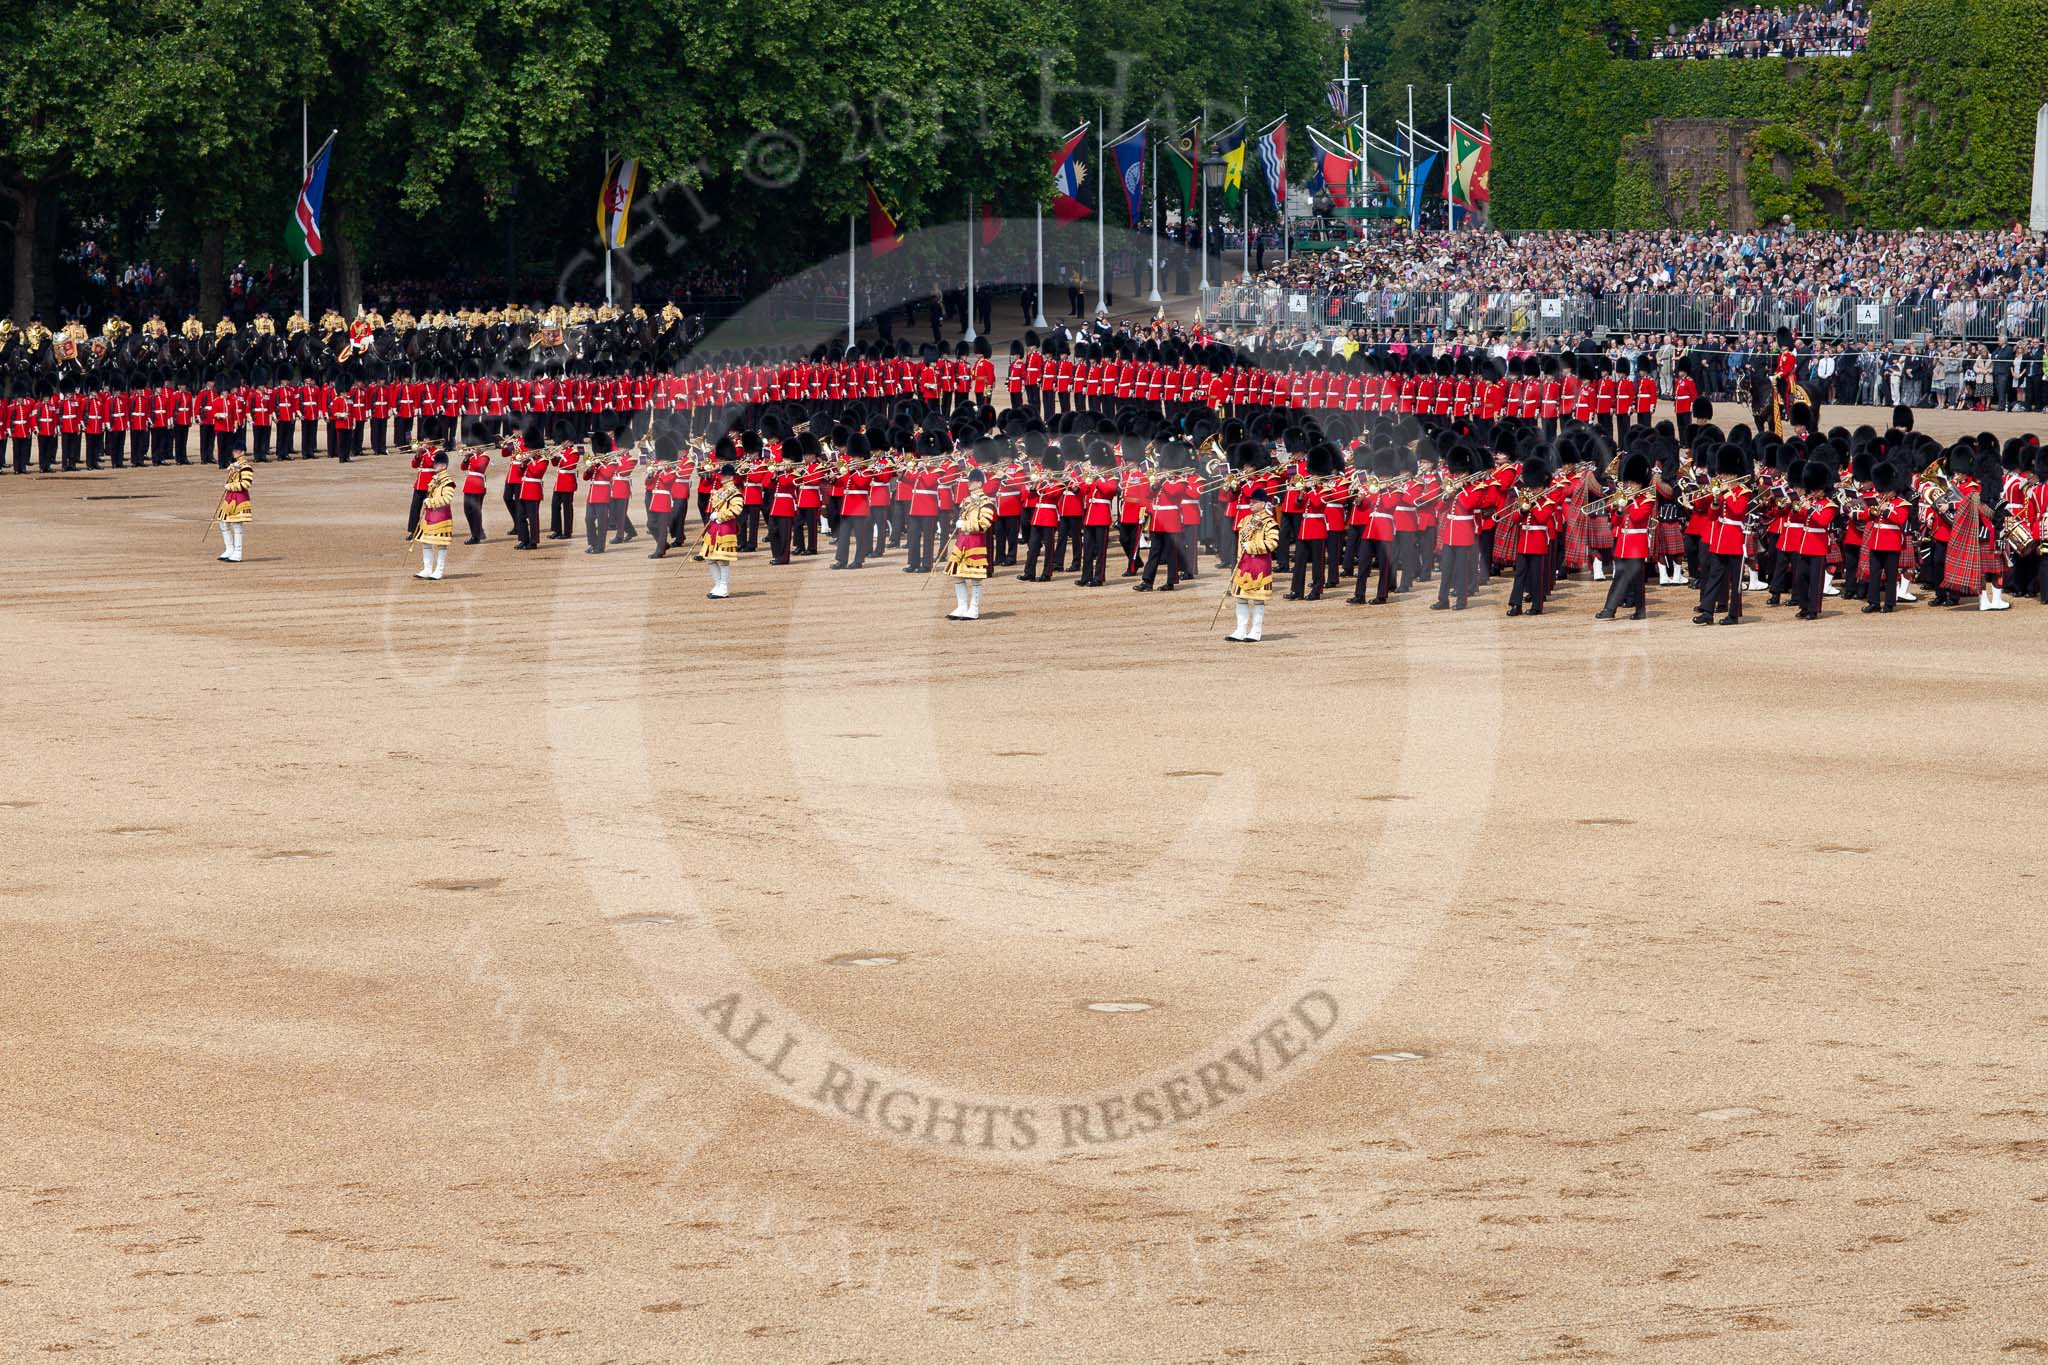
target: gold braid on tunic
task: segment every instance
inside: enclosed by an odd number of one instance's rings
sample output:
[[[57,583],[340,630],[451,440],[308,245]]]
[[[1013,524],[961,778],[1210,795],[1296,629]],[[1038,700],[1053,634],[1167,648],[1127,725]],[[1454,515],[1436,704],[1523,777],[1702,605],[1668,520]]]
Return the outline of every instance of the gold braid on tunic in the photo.
[[[745,497],[737,486],[728,486],[714,494],[696,558],[708,562],[732,563],[737,561],[737,524],[742,514]]]
[[[1233,576],[1230,596],[1247,602],[1261,602],[1270,600],[1273,582],[1269,557],[1266,570],[1261,573],[1248,572],[1242,565],[1246,557],[1272,556],[1279,543],[1279,525],[1269,510],[1254,510],[1241,524],[1238,531],[1238,547],[1239,564]]]
[[[434,475],[423,502],[423,513],[416,530],[415,539],[423,543],[446,544],[452,542],[453,518],[429,523],[424,515],[424,510],[438,510],[451,508],[456,496],[455,476],[451,471],[441,470]]]
[[[984,493],[977,492],[969,496],[958,508],[954,540],[948,551],[944,573],[955,578],[981,580],[990,577],[988,547],[985,540],[980,546],[963,547],[959,540],[960,534],[979,534],[985,537],[995,521],[994,501]]]
[[[229,470],[213,519],[218,522],[240,524],[252,521],[253,506],[247,495],[251,493],[254,471],[246,461],[238,460]],[[246,496],[240,500],[229,500],[230,493],[240,493]]]

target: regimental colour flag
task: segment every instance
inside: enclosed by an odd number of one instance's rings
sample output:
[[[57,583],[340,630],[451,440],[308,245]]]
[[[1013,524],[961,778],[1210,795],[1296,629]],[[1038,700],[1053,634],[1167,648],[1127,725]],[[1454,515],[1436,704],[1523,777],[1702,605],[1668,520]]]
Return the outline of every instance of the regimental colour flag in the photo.
[[[1163,146],[1163,172],[1167,180],[1176,190],[1184,213],[1192,215],[1197,207],[1196,195],[1200,184],[1195,168],[1201,164],[1201,145],[1198,120],[1179,134],[1169,138]]]
[[[294,259],[304,261],[321,255],[324,248],[320,225],[325,186],[335,134],[332,132],[309,162],[295,204],[292,223],[287,232],[287,246]]]
[[[1088,216],[1092,209],[1084,199],[1088,169],[1081,150],[1091,125],[1086,122],[1062,139],[1061,147],[1052,153],[1053,205],[1057,222],[1070,222]]]
[[[1286,190],[1285,179],[1286,151],[1286,125],[1284,117],[1259,134],[1255,141],[1258,159],[1276,211],[1284,211]]]
[[[1145,125],[1141,125],[1110,145],[1108,150],[1126,202],[1130,224],[1134,228],[1138,226],[1143,198],[1143,168],[1146,137]]]
[[[597,207],[597,222],[602,243],[609,249],[623,249],[627,243],[627,223],[639,176],[638,159],[619,157],[608,162],[604,183],[601,187]]]
[[[1448,164],[1447,197],[1458,206],[1472,209],[1490,202],[1490,132],[1482,133],[1453,118],[1450,129],[1450,159]]]

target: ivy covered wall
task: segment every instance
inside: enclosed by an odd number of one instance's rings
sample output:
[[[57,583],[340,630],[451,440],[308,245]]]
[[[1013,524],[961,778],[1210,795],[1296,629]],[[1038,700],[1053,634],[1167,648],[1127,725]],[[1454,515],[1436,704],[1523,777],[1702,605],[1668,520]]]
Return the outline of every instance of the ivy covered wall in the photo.
[[[1874,0],[1871,45],[1852,59],[1625,61],[1610,56],[1604,26],[1636,27],[1647,39],[1719,6],[1682,0],[1502,0],[1495,34],[1491,96],[1495,136],[1493,222],[1504,227],[1637,226],[1672,221],[1669,209],[1646,198],[1643,138],[1657,118],[1748,120],[1760,124],[1744,138],[1749,192],[1759,222],[1788,213],[1804,224],[1832,220],[1881,227],[2000,227],[2027,216],[2036,109],[2048,96],[2048,0]]]

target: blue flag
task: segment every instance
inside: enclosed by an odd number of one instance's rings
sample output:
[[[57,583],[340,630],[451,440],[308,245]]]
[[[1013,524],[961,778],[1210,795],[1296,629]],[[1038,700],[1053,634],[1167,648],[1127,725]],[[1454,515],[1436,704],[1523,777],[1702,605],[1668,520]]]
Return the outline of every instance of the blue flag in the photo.
[[[1425,186],[1430,182],[1431,174],[1438,154],[1432,153],[1420,162],[1408,186],[1409,213],[1411,218],[1411,225],[1419,225],[1420,204]]]
[[[1139,222],[1142,200],[1145,133],[1142,127],[1109,146],[1118,180],[1122,188],[1128,209],[1131,226],[1136,227]]]

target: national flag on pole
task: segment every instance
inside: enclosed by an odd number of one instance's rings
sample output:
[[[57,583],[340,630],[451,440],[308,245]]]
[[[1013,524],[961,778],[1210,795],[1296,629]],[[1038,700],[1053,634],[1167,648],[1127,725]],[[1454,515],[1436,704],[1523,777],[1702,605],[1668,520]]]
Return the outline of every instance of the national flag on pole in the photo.
[[[1308,187],[1311,194],[1320,190],[1329,193],[1336,207],[1349,207],[1352,176],[1359,163],[1357,156],[1311,126],[1310,131],[1312,175]]]
[[[1439,153],[1432,152],[1417,165],[1407,187],[1407,205],[1411,219],[1419,222],[1420,203],[1426,188],[1429,184]]]
[[[1347,85],[1341,80],[1333,79],[1328,82],[1327,91],[1328,102],[1340,121],[1348,121],[1350,113]]]
[[[324,248],[320,228],[320,219],[331,152],[336,134],[332,132],[310,160],[295,205],[292,224],[287,233],[287,244],[293,257],[302,261],[321,256]]]
[[[1398,152],[1381,146],[1376,141],[1368,144],[1365,155],[1365,177],[1367,192],[1374,194],[1391,194],[1403,175],[1402,162]]]
[[[1163,147],[1164,173],[1169,182],[1178,192],[1184,213],[1192,215],[1197,207],[1196,195],[1199,187],[1199,180],[1195,169],[1202,161],[1198,121],[1179,134],[1168,139]]]
[[[1136,227],[1139,221],[1143,199],[1143,170],[1146,123],[1141,124],[1108,146],[1108,150],[1126,202],[1131,226]]]
[[[1085,158],[1079,153],[1092,125],[1084,123],[1065,137],[1060,148],[1052,153],[1053,199],[1056,221],[1070,222],[1089,215],[1091,207],[1083,198],[1088,171]]]
[[[1220,163],[1225,171],[1222,187],[1225,215],[1235,215],[1238,211],[1244,188],[1244,170],[1247,147],[1244,120],[1240,121],[1216,136],[1208,158]]]
[[[998,238],[1003,226],[1003,221],[994,204],[984,202],[981,207],[979,242],[983,246],[991,245]]]
[[[618,157],[609,161],[597,205],[597,223],[601,240],[608,249],[620,249],[627,245],[627,222],[638,181],[639,165],[637,159]]]
[[[1451,121],[1451,141],[1447,197],[1460,207],[1471,209],[1490,202],[1490,129],[1479,132],[1453,117]]]
[[[1286,121],[1282,118],[1260,133],[1255,140],[1257,158],[1271,194],[1276,212],[1285,210]]]
[[[904,235],[895,216],[886,209],[871,182],[864,182],[866,186],[870,227],[870,258],[880,258],[903,244]]]

